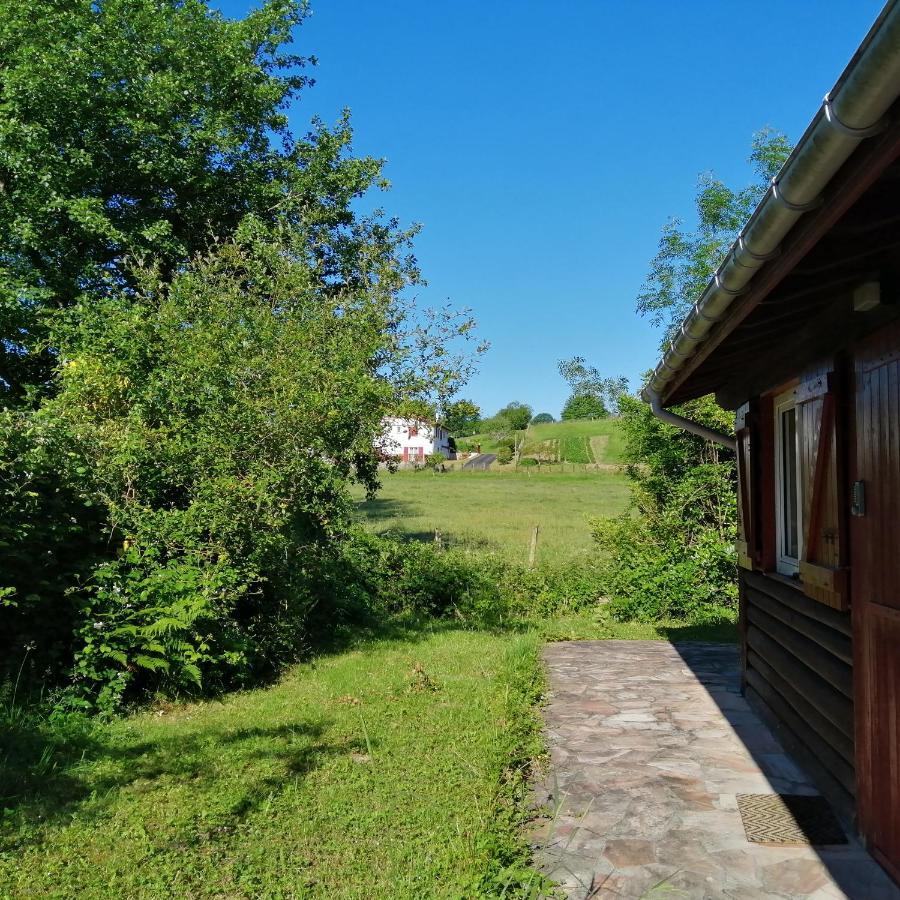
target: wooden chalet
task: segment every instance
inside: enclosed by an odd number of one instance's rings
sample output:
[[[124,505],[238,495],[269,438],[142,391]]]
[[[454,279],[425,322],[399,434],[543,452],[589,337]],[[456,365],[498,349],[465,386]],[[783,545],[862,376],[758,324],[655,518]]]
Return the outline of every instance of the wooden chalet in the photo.
[[[852,820],[873,855],[900,882],[900,100],[900,4],[891,1],[883,11],[742,232],[650,380],[644,395],[661,418],[736,447],[739,473],[739,571],[743,682],[746,696],[804,762],[834,805]],[[666,409],[710,393],[736,416],[735,436],[714,435]]]

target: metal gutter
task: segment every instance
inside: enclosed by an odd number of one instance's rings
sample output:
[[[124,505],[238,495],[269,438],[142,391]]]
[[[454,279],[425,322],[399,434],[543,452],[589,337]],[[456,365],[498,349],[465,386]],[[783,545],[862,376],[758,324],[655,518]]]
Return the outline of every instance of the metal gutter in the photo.
[[[726,434],[709,428],[663,408],[658,394],[649,389],[645,389],[644,395],[655,417],[666,423],[695,434],[708,441],[720,444],[736,452],[737,444],[735,436]]]
[[[756,273],[780,252],[780,243],[804,214],[823,204],[822,191],[862,141],[882,131],[886,125],[884,116],[900,95],[900,0],[890,0],[807,128],[720,265],[712,279],[681,325],[678,333],[654,371],[641,395],[652,407],[655,396],[661,409],[667,386],[707,338],[713,326],[726,316],[735,298],[747,291]]]

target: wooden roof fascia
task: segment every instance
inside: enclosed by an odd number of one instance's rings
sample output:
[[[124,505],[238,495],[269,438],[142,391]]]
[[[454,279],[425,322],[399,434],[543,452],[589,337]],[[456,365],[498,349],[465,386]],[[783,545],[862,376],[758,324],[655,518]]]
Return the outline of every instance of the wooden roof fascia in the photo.
[[[823,206],[818,210],[808,214],[785,238],[781,254],[766,265],[753,280],[746,295],[738,299],[729,315],[715,326],[707,338],[664,389],[662,404],[668,405],[671,399],[722,343],[794,269],[799,261],[804,258],[865,192],[875,183],[886,168],[900,156],[900,120],[895,116],[897,106],[892,109],[892,123],[881,135],[862,145],[850,158],[830,184]],[[691,391],[692,396],[701,396]]]

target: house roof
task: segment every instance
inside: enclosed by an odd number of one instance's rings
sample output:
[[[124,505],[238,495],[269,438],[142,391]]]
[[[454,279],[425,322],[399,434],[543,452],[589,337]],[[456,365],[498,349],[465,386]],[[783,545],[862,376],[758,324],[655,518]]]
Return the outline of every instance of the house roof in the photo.
[[[824,280],[791,286],[792,294],[785,295],[786,279],[829,232],[857,204],[878,200],[868,195],[881,177],[897,178],[896,162],[900,153],[900,115],[896,115],[900,90],[900,0],[889,1],[832,89],[719,266],[712,279],[683,322],[645,387],[644,398],[658,397],[665,406],[718,390],[734,367],[742,362],[741,349],[749,359],[777,332],[802,321],[820,298]],[[779,302],[766,309],[767,299],[780,290]],[[891,213],[871,207],[868,217]],[[857,239],[865,244],[871,238],[857,233]],[[757,331],[742,334],[751,324]],[[722,349],[730,343],[727,356]]]

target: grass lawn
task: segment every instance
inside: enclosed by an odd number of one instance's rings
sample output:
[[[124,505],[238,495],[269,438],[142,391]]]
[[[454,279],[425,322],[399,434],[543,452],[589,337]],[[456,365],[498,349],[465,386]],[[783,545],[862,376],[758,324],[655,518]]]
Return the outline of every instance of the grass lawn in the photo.
[[[377,533],[392,532],[411,539],[432,540],[436,528],[450,544],[478,550],[504,553],[513,560],[526,561],[533,525],[539,525],[538,560],[564,561],[593,553],[594,548],[588,526],[588,518],[618,515],[628,506],[629,492],[625,474],[615,471],[539,474],[520,469],[519,473],[455,471],[439,474],[405,471],[382,475],[383,486],[376,500],[366,501],[360,496],[359,515]]]
[[[166,706],[73,735],[66,744],[32,733],[6,733],[0,743],[0,784],[6,809],[0,834],[0,897],[105,898],[234,897],[389,898],[527,896],[537,877],[521,867],[528,854],[516,837],[513,796],[527,762],[539,749],[535,711],[538,641],[535,635],[492,635],[435,627],[431,630],[411,630],[297,667],[274,686],[225,697],[222,701]]]
[[[438,623],[404,627],[293,669],[273,686],[199,703],[171,704],[107,724],[93,723],[71,731],[15,728],[0,732],[0,791],[5,809],[0,825],[0,897],[51,898],[342,898],[400,900],[439,897],[535,897],[540,878],[528,868],[529,851],[518,836],[517,824],[526,815],[523,785],[530,760],[542,752],[536,707],[542,682],[537,655],[541,640],[579,638],[734,640],[734,624],[708,625],[611,623],[595,612],[540,624],[534,632],[495,634],[463,631]]]

